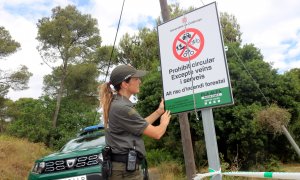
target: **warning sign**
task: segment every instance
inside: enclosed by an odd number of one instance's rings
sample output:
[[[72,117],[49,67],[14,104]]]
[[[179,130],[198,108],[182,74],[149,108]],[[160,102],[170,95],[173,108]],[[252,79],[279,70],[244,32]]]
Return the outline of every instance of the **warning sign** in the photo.
[[[185,112],[203,108],[220,106],[233,104],[233,101],[227,64],[217,12],[216,3],[214,2],[163,24],[158,26],[159,41],[163,86],[165,103],[165,107],[173,113]]]
[[[173,43],[173,51],[174,55],[178,60],[185,61],[192,60],[196,58],[201,52],[204,46],[204,38],[202,33],[198,30],[194,28],[189,28],[180,32],[176,37]]]

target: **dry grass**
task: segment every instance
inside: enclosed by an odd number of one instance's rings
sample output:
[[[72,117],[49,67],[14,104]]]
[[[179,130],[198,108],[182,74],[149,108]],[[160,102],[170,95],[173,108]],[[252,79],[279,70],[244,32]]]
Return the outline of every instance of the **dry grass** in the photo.
[[[291,117],[291,115],[288,111],[288,110],[280,108],[277,105],[273,104],[270,107],[258,113],[256,118],[262,127],[264,127],[264,129],[275,134],[282,134],[283,132],[282,126],[287,127]]]
[[[282,165],[283,172],[300,172],[300,164],[284,164],[286,165]]]
[[[157,167],[150,168],[149,171],[150,180],[185,180],[186,178],[182,171],[182,166],[178,164],[175,162],[166,162],[161,164]]]
[[[33,143],[26,141],[28,140],[20,139],[3,135],[0,135],[0,161],[1,159],[0,168],[1,180],[16,180],[27,179],[28,174],[32,167],[35,160],[41,157],[46,154],[49,154],[51,151],[42,144],[38,143]]]

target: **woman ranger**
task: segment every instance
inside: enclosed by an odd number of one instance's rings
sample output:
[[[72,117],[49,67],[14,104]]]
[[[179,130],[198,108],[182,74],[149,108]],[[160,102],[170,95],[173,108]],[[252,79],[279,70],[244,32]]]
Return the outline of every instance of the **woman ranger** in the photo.
[[[118,180],[123,179],[136,179],[138,180],[143,179],[141,164],[145,165],[145,160],[146,152],[144,142],[142,136],[143,134],[154,139],[160,139],[164,134],[171,118],[170,111],[165,111],[163,99],[160,103],[158,108],[151,114],[148,117],[144,118],[134,109],[134,104],[128,99],[133,95],[139,93],[139,88],[141,83],[141,79],[146,73],[145,71],[137,70],[133,67],[128,65],[120,65],[114,68],[110,76],[110,81],[101,85],[100,96],[100,103],[103,110],[104,123],[106,130],[106,143],[108,147],[110,156],[105,158],[111,161],[112,170],[108,178],[112,180],[114,179]],[[159,119],[160,117],[160,126],[153,126],[152,123]],[[144,176],[147,180],[147,173],[144,172]],[[110,85],[114,86],[114,91],[112,90]],[[107,172],[107,169],[102,170]]]

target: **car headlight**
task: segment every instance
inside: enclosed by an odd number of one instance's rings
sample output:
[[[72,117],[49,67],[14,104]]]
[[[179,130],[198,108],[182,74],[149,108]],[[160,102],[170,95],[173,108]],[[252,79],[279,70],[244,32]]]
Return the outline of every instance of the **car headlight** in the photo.
[[[103,156],[101,152],[98,156],[99,162],[102,163],[103,161]]]
[[[35,162],[34,168],[33,166],[32,172],[35,173],[41,174],[45,169],[45,162],[37,162],[36,164]]]

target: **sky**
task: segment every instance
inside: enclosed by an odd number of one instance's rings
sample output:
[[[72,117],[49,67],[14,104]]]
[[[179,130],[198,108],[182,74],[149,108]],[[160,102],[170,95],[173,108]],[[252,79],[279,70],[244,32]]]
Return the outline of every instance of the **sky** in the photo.
[[[50,17],[52,8],[59,6],[64,7],[70,4],[75,5],[80,12],[84,14],[89,14],[98,21],[98,26],[102,40],[102,45],[113,45],[122,6],[124,0],[16,0],[0,0],[0,26],[4,26],[10,33],[13,39],[17,41],[21,44],[21,49],[15,53],[4,59],[0,59],[0,66],[1,70],[13,71],[22,65],[26,65],[33,74],[29,82],[29,89],[21,91],[10,91],[7,97],[14,100],[24,97],[39,98],[42,94],[43,76],[51,73],[51,69],[44,64],[37,50],[38,42],[36,39],[37,33],[37,28],[36,23],[43,17]],[[178,2],[181,8],[187,8],[191,6],[198,8],[209,3],[213,2],[217,3],[218,12],[226,12],[235,16],[241,28],[243,44],[253,44],[260,49],[265,61],[272,63],[272,67],[278,70],[279,73],[283,73],[293,68],[300,68],[300,12],[299,14],[300,1],[296,0],[289,0],[285,1],[279,0],[218,0],[214,1],[210,0],[167,0],[168,5]],[[139,28],[146,27],[151,28],[156,28],[155,21],[161,14],[161,12],[159,0],[125,0],[124,8],[117,38],[117,43],[124,33],[134,34],[137,33]]]

